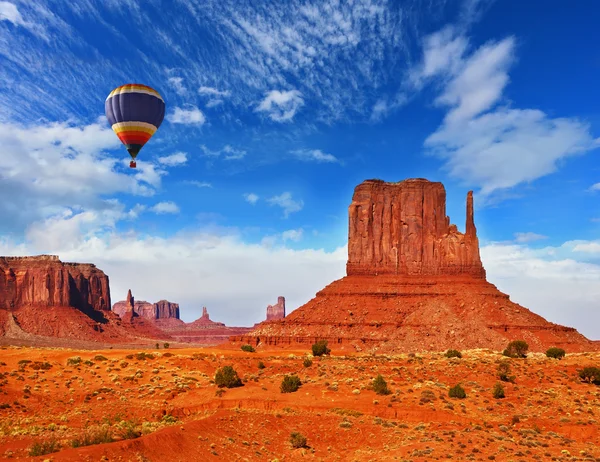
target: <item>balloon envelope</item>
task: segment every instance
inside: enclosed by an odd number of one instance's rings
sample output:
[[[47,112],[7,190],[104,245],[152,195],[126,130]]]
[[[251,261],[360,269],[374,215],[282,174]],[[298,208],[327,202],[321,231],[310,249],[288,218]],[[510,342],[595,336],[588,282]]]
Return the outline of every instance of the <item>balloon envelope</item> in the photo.
[[[162,123],[165,112],[165,102],[159,93],[151,87],[140,84],[126,84],[115,89],[110,93],[105,102],[105,108],[106,116],[113,130],[127,149],[133,159],[137,156],[138,152],[153,135]]]

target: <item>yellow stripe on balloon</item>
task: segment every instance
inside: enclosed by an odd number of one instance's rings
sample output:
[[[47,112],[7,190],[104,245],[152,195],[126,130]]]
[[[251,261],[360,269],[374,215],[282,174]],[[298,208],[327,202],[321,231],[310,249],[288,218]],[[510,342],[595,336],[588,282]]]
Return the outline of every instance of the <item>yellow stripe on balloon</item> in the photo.
[[[124,93],[143,93],[148,94],[154,96],[158,98],[164,102],[164,101],[160,94],[155,90],[147,86],[143,85],[138,85],[132,84],[134,85],[126,85],[119,87],[115,89],[108,95],[107,100],[116,95]]]
[[[152,135],[156,132],[157,128],[153,125],[148,123],[142,122],[121,122],[119,123],[115,123],[112,127],[113,131],[118,134],[118,133],[126,131],[138,131],[146,133]]]

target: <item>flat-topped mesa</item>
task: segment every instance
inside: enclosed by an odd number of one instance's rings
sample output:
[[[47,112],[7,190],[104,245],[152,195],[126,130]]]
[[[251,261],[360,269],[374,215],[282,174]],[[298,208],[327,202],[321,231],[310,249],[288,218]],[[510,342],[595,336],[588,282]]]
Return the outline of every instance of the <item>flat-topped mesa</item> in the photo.
[[[478,242],[473,216],[473,196],[471,190],[467,196],[467,212],[465,233],[460,233],[446,215],[446,192],[442,183],[429,181],[425,179],[410,179],[395,183],[390,183],[379,180],[366,180],[355,188],[353,198],[349,208],[349,229],[347,275],[397,274],[402,275],[467,275],[484,279],[486,275],[480,259]]]
[[[267,312],[266,319],[267,321],[272,320],[277,320],[285,318],[285,298],[279,295],[277,304],[273,305],[267,305]]]
[[[117,302],[113,305],[112,310],[122,318],[129,311],[133,311],[136,315],[149,320],[174,319],[180,320],[180,314],[179,305],[165,300],[161,300],[155,303],[151,303],[146,301],[135,300],[130,290],[129,289],[126,300]]]
[[[108,276],[93,264],[67,263],[61,262],[57,255],[41,255],[39,256],[13,257],[0,257],[0,309],[16,309],[23,306],[51,306],[73,307],[85,312],[92,310],[99,311],[108,311],[111,307]]]

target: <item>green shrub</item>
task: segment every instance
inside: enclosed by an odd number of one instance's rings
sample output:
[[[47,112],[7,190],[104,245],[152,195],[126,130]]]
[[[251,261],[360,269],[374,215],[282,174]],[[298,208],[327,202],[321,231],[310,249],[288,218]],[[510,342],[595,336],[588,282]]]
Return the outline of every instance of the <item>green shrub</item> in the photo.
[[[61,449],[59,442],[54,439],[42,442],[35,442],[29,449],[29,455],[34,457],[36,456],[40,456],[56,452],[57,452]]]
[[[76,357],[72,357],[67,359],[67,366],[79,366],[82,361],[81,357],[77,356]]]
[[[227,388],[233,388],[242,386],[242,382],[237,373],[232,366],[225,366],[222,368],[217,370],[215,377],[215,381],[216,385],[220,388],[226,387]]]
[[[461,384],[458,384],[453,387],[449,389],[449,397],[454,398],[464,399],[467,396],[465,390],[459,385]]]
[[[83,435],[75,438],[71,441],[71,446],[74,448],[93,445],[113,442],[114,440],[110,427],[106,426],[95,428],[88,428]]]
[[[48,362],[41,362],[37,361],[30,365],[31,369],[36,370],[48,370],[52,368],[52,365]]]
[[[253,346],[248,344],[245,344],[241,346],[241,350],[247,352],[255,352],[255,350]]]
[[[372,386],[373,390],[379,395],[387,395],[391,393],[391,392],[388,387],[386,382],[381,374],[379,374],[373,381]]]
[[[258,364],[258,369],[264,369],[266,367],[264,363],[261,361],[259,361]]]
[[[316,342],[316,343],[312,345],[312,350],[313,356],[318,356],[329,355],[331,350],[327,347],[327,341],[325,340],[320,340]]]
[[[447,358],[451,358],[455,357],[458,358],[462,358],[462,355],[460,351],[454,349],[450,349],[446,351],[445,356]]]
[[[301,386],[301,382],[299,377],[295,375],[286,375],[281,383],[280,388],[281,393],[289,393],[296,392],[299,388]]]
[[[493,390],[493,397],[497,399],[501,399],[506,397],[505,396],[504,388],[501,383],[496,383]]]
[[[151,360],[155,358],[156,357],[152,354],[141,352],[142,353],[138,353],[135,355],[135,359],[140,360],[145,360],[149,359]],[[129,356],[126,357],[129,358]]]
[[[106,361],[109,359],[102,355],[97,355],[92,359],[95,361]]]
[[[510,342],[505,350],[504,349],[503,355],[513,358],[526,358],[526,353],[528,349],[528,345],[525,341],[521,340],[516,340]]]
[[[290,443],[293,448],[303,448],[307,446],[307,439],[300,433],[296,432],[292,432],[290,436]]]
[[[165,353],[161,356],[168,358],[174,356],[172,353],[168,352]]]
[[[508,382],[514,382],[515,378],[515,376],[511,376],[509,375],[511,371],[510,368],[510,364],[506,361],[502,361],[499,365],[497,369],[498,377],[501,381]]]
[[[589,366],[579,371],[579,376],[582,381],[595,384],[600,386],[600,368],[596,367]]]
[[[304,367],[309,368],[307,367],[311,367],[313,363],[311,359],[307,358],[305,358],[303,362]]]
[[[164,343],[163,346],[166,350],[167,349],[170,347],[170,344],[168,343]]]
[[[138,427],[138,423],[134,421],[128,420],[127,421],[123,420],[118,425],[118,434],[121,439],[134,439],[139,437],[143,434]]]
[[[565,355],[566,353],[564,349],[559,348],[555,347],[551,347],[553,348],[549,348],[546,352],[546,356],[550,358],[561,359],[566,356]]]
[[[158,349],[160,348],[160,346],[158,342],[155,344],[155,348]]]
[[[32,362],[31,360],[23,359],[18,362],[18,365],[26,365]]]

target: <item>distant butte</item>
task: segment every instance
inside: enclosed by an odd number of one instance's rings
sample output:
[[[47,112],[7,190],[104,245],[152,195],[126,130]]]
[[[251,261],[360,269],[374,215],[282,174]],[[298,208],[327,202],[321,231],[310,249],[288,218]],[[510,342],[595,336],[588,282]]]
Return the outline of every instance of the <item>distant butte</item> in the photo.
[[[462,349],[479,348],[503,349],[510,340],[522,339],[528,342],[531,351],[542,351],[553,346],[561,347],[571,352],[598,350],[598,343],[589,340],[572,328],[550,323],[540,316],[513,302],[486,279],[486,274],[480,258],[477,234],[474,220],[472,191],[467,194],[465,233],[459,232],[446,215],[446,193],[443,184],[419,178],[390,183],[379,180],[367,180],[356,187],[349,209],[349,227],[347,276],[328,285],[311,300],[281,320],[260,322],[252,332],[242,336],[231,336],[230,341],[273,346],[308,346],[318,339],[327,339],[333,347],[386,352],[438,351],[450,348]]]

